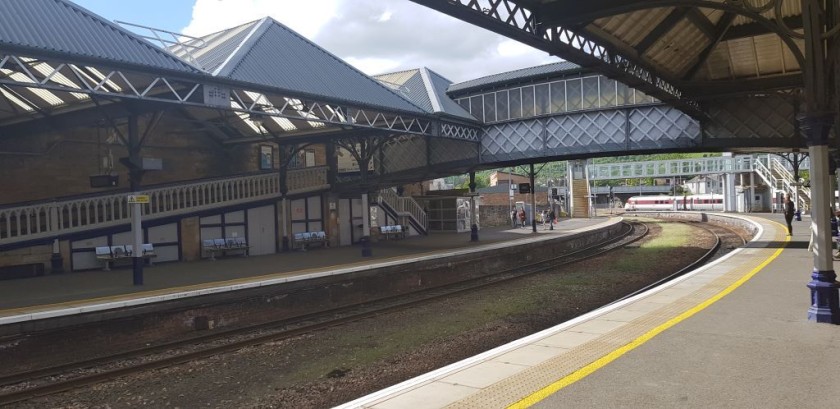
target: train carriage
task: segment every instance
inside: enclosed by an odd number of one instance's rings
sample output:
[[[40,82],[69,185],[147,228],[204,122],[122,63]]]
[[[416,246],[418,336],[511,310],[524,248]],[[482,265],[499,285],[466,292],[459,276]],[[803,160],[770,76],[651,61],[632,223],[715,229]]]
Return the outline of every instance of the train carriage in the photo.
[[[715,194],[702,194],[700,195],[668,196],[661,195],[651,196],[635,196],[628,198],[625,204],[625,210],[630,211],[644,210],[645,211],[668,211],[683,210],[724,211],[723,199],[723,195]]]

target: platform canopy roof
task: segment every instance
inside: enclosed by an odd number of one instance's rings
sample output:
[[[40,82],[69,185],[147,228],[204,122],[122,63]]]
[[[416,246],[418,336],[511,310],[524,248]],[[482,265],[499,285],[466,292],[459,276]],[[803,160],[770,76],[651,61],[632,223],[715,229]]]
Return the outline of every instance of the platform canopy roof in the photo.
[[[352,128],[367,128],[399,133],[430,133],[432,116],[402,96],[271,18],[262,19],[198,38],[182,37],[173,33],[175,40],[160,46],[147,40],[158,37],[155,29],[150,29],[154,34],[145,38],[66,0],[1,0],[0,5],[0,127],[6,129],[2,136],[25,134],[44,129],[81,125],[85,116],[91,121],[102,121],[102,117],[117,118],[134,113],[174,110],[191,120],[201,121],[205,128],[227,128],[210,132],[229,142],[266,131],[278,135],[303,135],[316,131],[320,133]],[[43,118],[51,119],[42,125],[19,125]],[[252,120],[256,116],[269,125],[261,129]],[[106,112],[83,114],[88,108],[104,108]]]
[[[381,74],[374,77],[383,84],[399,93],[419,107],[430,113],[468,121],[478,124],[478,120],[449,97],[446,92],[451,86],[452,82],[436,72],[425,67],[408,70],[391,73]]]
[[[803,83],[801,67],[804,61],[800,0],[586,0],[411,0],[450,15],[530,45],[588,69],[598,71],[694,115],[700,111],[696,101],[729,95],[760,92],[801,87]]]
[[[196,49],[188,46],[199,41],[184,42],[184,46],[174,46],[169,49],[176,55],[188,61],[194,60],[200,68],[214,76],[248,83],[263,84],[286,90],[293,90],[308,94],[341,99],[351,102],[382,106],[396,110],[419,113],[423,111],[378,82],[312,42],[270,17],[265,18],[201,37],[204,44]]]

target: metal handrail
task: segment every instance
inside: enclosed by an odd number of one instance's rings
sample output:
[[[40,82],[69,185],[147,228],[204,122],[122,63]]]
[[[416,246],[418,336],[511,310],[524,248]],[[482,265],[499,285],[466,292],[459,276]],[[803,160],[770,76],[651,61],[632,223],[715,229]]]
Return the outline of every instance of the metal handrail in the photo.
[[[46,202],[0,209],[0,245],[45,238],[129,223],[131,218],[126,192],[70,200]],[[143,218],[149,220],[279,197],[279,174],[271,173],[198,182],[146,190],[138,193],[148,195],[151,200],[142,206]],[[288,171],[287,178],[290,194],[327,189],[327,167],[315,167]]]
[[[382,189],[379,195],[380,200],[384,201],[392,208],[396,211],[399,216],[410,217],[427,231],[428,227],[427,217],[426,213],[420,205],[411,197],[402,197],[397,194],[394,188]]]

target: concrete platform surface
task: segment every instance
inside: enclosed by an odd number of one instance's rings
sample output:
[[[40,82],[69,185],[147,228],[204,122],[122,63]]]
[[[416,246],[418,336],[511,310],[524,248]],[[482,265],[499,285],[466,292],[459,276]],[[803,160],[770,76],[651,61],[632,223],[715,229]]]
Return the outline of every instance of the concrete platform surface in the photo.
[[[745,215],[761,226],[762,232],[748,247],[650,292],[592,312],[565,323],[346,404],[338,408],[414,409],[431,408],[703,408],[815,408],[840,407],[840,392],[836,392],[835,374],[840,366],[840,326],[812,323],[806,319],[811,296],[807,287],[813,265],[812,254],[808,252],[809,220],[795,223],[793,238],[787,237],[781,215]]]
[[[536,235],[530,229],[486,228],[479,231],[479,242],[470,242],[470,233],[450,233],[434,232],[426,236],[414,236],[398,240],[379,241],[372,245],[373,257],[362,257],[360,245],[287,252],[269,255],[244,257],[234,256],[213,261],[208,259],[194,262],[160,263],[144,267],[144,285],[134,287],[131,266],[113,268],[109,271],[90,271],[12,280],[0,281],[0,324],[4,323],[4,318],[36,312],[101,303],[109,303],[227,285],[281,277],[287,277],[355,266],[363,266],[452,250],[476,248],[489,244],[552,235],[563,236],[607,222],[607,218],[561,220],[552,231],[539,226]]]

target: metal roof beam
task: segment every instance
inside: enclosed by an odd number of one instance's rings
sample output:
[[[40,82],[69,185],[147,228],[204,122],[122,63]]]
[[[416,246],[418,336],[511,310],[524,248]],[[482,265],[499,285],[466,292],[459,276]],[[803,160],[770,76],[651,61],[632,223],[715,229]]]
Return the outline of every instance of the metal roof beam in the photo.
[[[678,7],[671,11],[668,16],[664,19],[650,32],[638,44],[635,48],[639,55],[643,55],[653,44],[672,29],[687,15],[691,8],[687,7]]]
[[[539,23],[552,26],[557,25],[562,25],[579,24],[583,22],[589,22],[603,17],[617,14],[621,14],[629,10],[637,9],[644,6],[650,0],[589,0],[585,1],[577,0],[559,0],[540,6],[536,6],[534,11],[540,15]]]
[[[699,29],[711,40],[714,39],[717,31],[715,26],[700,10],[696,8],[692,8],[687,16],[688,20],[690,21]]]
[[[748,23],[731,27],[723,37],[721,41],[726,41],[762,35],[769,34],[777,34],[777,32],[769,30],[766,26],[759,23]],[[790,16],[782,18],[782,22],[791,30],[797,30],[802,28],[803,24],[801,16]]]
[[[698,61],[685,72],[682,79],[686,81],[691,80],[694,76],[705,63],[712,52],[722,40],[730,28],[736,16],[734,13],[726,13],[719,21],[715,29],[715,35],[711,39],[710,43],[698,56]]]
[[[695,98],[700,99],[708,99],[747,94],[762,94],[770,93],[776,90],[795,88],[802,87],[803,83],[803,77],[801,73],[797,73],[754,79],[748,79],[726,80],[691,82],[684,85],[684,90]]]
[[[488,8],[474,0],[411,0],[417,3],[484,28],[586,67],[591,68],[674,106],[695,117],[702,117],[703,113],[696,102],[684,98],[682,91],[675,86],[672,81],[662,76],[634,59],[617,53],[609,43],[595,40],[569,28],[559,27],[548,27],[538,24],[539,19],[532,11],[512,0],[495,0],[489,4],[493,8]],[[623,0],[610,2],[610,4],[631,3],[636,2]],[[572,5],[579,2],[561,1],[560,3]],[[593,3],[606,3],[603,1],[596,1]]]

